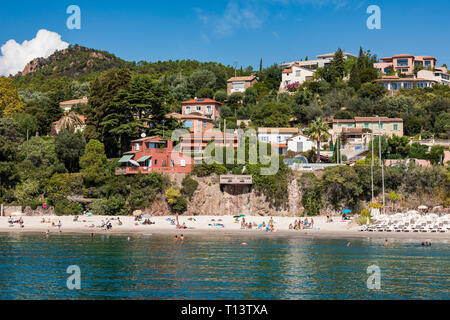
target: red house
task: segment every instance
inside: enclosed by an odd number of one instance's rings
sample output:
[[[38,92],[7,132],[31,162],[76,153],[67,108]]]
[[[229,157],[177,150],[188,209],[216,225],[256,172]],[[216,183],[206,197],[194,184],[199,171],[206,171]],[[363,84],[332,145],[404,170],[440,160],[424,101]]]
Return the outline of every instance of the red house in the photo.
[[[128,175],[141,173],[146,174],[154,172],[167,173],[190,173],[192,169],[192,159],[178,151],[173,151],[173,141],[157,137],[148,137],[132,141],[132,151],[126,152],[122,158],[118,162],[124,165],[116,170],[116,175]]]
[[[220,113],[219,111],[222,105],[223,104],[219,102],[211,99],[200,99],[196,99],[182,102],[182,115],[189,115],[194,112],[198,113],[212,120],[216,120],[220,118]]]

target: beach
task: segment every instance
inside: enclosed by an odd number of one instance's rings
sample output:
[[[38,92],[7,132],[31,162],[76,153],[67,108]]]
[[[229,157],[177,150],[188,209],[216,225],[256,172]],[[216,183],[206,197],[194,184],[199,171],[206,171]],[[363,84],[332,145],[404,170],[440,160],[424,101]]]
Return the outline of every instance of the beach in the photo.
[[[9,217],[0,217],[0,233],[18,233],[85,234],[143,235],[156,234],[179,235],[230,235],[256,237],[317,238],[326,238],[333,239],[345,238],[402,239],[421,240],[432,239],[445,241],[450,239],[450,233],[440,233],[370,232],[361,232],[358,225],[349,221],[342,221],[340,217],[333,217],[333,222],[327,224],[327,217],[313,217],[314,225],[312,229],[296,230],[290,230],[289,226],[299,219],[298,217],[273,217],[275,232],[266,232],[265,228],[241,229],[241,225],[231,216],[179,216],[180,225],[186,224],[187,229],[178,229],[169,221],[176,216],[160,216],[151,218],[152,225],[143,225],[142,222],[135,221],[135,217],[131,216],[110,217],[102,216],[80,216],[76,223],[73,216],[38,216],[28,217],[22,217],[24,224],[24,228],[20,228],[19,224],[15,224],[12,228],[8,222]],[[251,216],[245,216],[246,222],[259,225],[263,223],[268,224],[271,217]],[[121,226],[116,219],[111,222],[112,227],[109,231],[100,227],[104,221],[120,218]],[[61,228],[56,227],[61,220]],[[15,221],[21,217],[13,217]],[[47,223],[41,223],[44,218]]]

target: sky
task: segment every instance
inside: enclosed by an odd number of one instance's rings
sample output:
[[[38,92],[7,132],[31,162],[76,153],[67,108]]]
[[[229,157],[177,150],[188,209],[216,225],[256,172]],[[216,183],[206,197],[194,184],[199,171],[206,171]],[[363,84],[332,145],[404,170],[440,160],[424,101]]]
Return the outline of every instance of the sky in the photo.
[[[149,61],[185,59],[222,62],[226,65],[251,66],[257,69],[262,57],[264,66],[301,59],[307,56],[312,59],[321,54],[333,52],[338,48],[357,55],[360,45],[381,57],[404,53],[435,56],[438,60],[438,65],[445,63],[450,65],[450,42],[448,18],[450,11],[450,1],[396,0],[377,1],[373,0],[175,0],[168,1],[138,0],[121,1],[111,0],[72,0],[36,1],[20,0],[2,2],[0,25],[0,75],[15,73],[34,57],[47,56],[56,50],[75,44],[108,51],[127,61]],[[66,12],[69,5],[77,5],[81,11],[81,30],[68,30],[66,22],[70,15]],[[381,29],[369,30],[366,22],[370,15],[366,9],[371,5],[378,5],[381,11]]]

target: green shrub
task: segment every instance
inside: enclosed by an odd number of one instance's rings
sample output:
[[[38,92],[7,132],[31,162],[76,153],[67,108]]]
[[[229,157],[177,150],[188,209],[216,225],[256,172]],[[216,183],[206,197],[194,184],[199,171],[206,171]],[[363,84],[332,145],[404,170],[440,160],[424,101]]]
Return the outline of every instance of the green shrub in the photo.
[[[188,176],[184,178],[182,182],[182,186],[181,193],[191,200],[194,194],[198,187],[199,183],[195,180],[189,176]]]

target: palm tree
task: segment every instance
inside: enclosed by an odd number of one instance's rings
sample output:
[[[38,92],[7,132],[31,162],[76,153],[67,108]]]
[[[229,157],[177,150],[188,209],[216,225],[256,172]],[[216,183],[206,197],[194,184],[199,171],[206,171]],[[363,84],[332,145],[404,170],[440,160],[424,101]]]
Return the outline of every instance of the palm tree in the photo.
[[[324,142],[328,140],[330,136],[329,132],[328,132],[330,128],[329,127],[327,123],[321,120],[323,119],[319,118],[315,119],[317,120],[312,121],[310,125],[305,132],[312,140],[317,142],[317,163],[320,163],[320,156],[321,142]]]
[[[61,129],[74,129],[74,130],[83,126],[84,124],[79,115],[73,112],[71,112],[66,115],[62,117],[60,121],[60,125]]]

